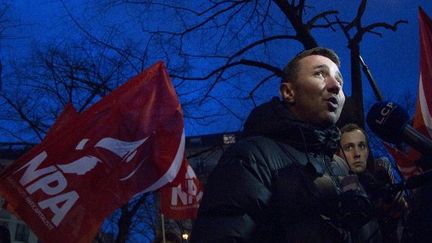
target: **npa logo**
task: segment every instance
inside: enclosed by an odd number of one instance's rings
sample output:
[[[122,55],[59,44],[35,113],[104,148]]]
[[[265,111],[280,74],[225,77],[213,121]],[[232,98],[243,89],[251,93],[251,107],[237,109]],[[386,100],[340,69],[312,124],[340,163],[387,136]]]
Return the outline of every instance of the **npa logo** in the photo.
[[[67,174],[80,176],[84,176],[89,173],[99,164],[104,162],[98,157],[91,155],[86,155],[69,163],[59,163],[45,167],[40,166],[49,156],[46,151],[42,151],[32,159],[14,172],[13,174],[22,173],[18,183],[26,190],[24,191],[21,187],[15,186],[19,194],[24,197],[26,202],[49,229],[59,226],[65,216],[71,209],[79,199],[79,193],[75,190],[68,188]],[[113,138],[107,137],[102,139],[95,144],[93,149],[99,148],[107,150],[116,155],[119,159],[122,166],[129,166],[126,173],[121,175],[117,180],[124,181],[132,177],[145,160],[141,158],[139,163],[131,163],[131,162],[148,137],[137,141],[129,142],[124,141]],[[89,139],[82,139],[78,144],[75,149],[77,151],[83,150]],[[43,192],[43,199],[36,202],[30,196],[39,191]],[[53,216],[49,220],[43,210],[50,210]],[[15,184],[13,178],[7,177],[8,183]]]
[[[171,207],[175,209],[175,208],[179,208],[183,209],[185,207],[198,207],[198,205],[201,200],[203,193],[197,184],[198,180],[195,173],[190,165],[188,165],[187,169],[184,183],[181,183],[177,186],[171,188]]]

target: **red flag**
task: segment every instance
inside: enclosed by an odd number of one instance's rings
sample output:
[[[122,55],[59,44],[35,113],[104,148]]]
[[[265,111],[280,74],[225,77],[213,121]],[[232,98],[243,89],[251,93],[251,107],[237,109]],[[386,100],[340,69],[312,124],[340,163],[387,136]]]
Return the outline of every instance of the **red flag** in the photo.
[[[198,208],[203,194],[201,186],[198,178],[186,159],[183,159],[183,166],[185,170],[181,170],[178,175],[174,182],[160,189],[160,208],[165,217],[178,220],[191,219],[196,218]]]
[[[45,136],[44,140],[40,143],[47,143],[52,138],[58,136],[57,134],[59,133],[76,119],[78,118],[79,114],[75,109],[71,103],[68,103],[64,108],[63,112],[58,116],[55,122],[51,127]],[[5,200],[3,207],[4,208],[16,214],[13,209],[8,206],[8,202]],[[38,150],[40,145],[39,146],[33,147],[31,151],[28,152],[33,154],[33,150]]]
[[[420,69],[419,90],[417,99],[416,114],[415,114],[413,126],[427,137],[432,138],[432,67],[432,21],[420,7],[419,12],[420,46]]]
[[[182,111],[175,92],[163,63],[159,62],[112,92],[79,116],[56,122],[57,126],[52,128],[47,139],[17,160],[0,176],[0,193],[8,201],[9,205],[30,227],[43,242],[91,242],[104,218],[123,205],[133,196],[145,192],[157,190],[175,178],[183,160],[184,150],[184,137]]]
[[[418,131],[430,138],[432,138],[432,62],[432,21],[420,7],[419,12],[419,21],[420,43],[420,74],[418,95],[416,105],[416,112],[413,121],[413,127]],[[421,173],[421,169],[416,165],[415,161],[419,159],[421,156],[419,152],[412,148],[408,148],[408,153],[406,154],[388,145],[386,145],[387,150],[392,154],[404,178],[408,178]]]
[[[404,179],[406,179],[412,176],[421,174],[422,170],[416,165],[415,161],[419,159],[420,157],[418,153],[414,150],[410,150],[408,155],[402,151],[401,151],[389,144],[384,142],[385,147],[387,150],[392,156],[396,162],[398,168],[400,172]]]
[[[61,132],[65,130],[69,126],[73,125],[73,122],[79,117],[79,113],[76,110],[71,103],[68,103],[64,108],[63,112],[57,117],[57,119],[53,125],[51,126],[44,139],[43,142],[47,142],[48,141],[53,137],[53,138],[58,137]]]

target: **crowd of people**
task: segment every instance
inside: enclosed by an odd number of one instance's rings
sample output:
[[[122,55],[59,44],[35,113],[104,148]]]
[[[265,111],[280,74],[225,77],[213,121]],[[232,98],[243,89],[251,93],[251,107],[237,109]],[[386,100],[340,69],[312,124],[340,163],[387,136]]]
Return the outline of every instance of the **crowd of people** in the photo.
[[[330,49],[318,47],[299,53],[286,65],[280,87],[280,97],[276,97],[252,110],[245,123],[242,139],[227,150],[209,177],[192,234],[191,243],[250,242],[401,242],[403,232],[403,223],[409,208],[404,192],[400,187],[396,187],[392,167],[388,159],[373,159],[366,132],[356,124],[348,124],[340,128],[336,127],[345,99],[343,88],[344,81],[339,68],[341,64],[336,53]],[[405,238],[405,242],[411,242],[409,238]]]

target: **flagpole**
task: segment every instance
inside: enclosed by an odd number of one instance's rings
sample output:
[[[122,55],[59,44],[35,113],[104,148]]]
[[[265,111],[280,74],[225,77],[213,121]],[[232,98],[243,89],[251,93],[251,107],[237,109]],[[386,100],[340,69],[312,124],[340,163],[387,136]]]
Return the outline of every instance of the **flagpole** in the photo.
[[[384,99],[384,98],[380,90],[379,89],[377,84],[373,77],[368,67],[361,56],[360,55],[358,56],[360,61],[363,71],[367,77],[371,86],[378,101],[383,101]]]
[[[162,235],[162,242],[165,243],[166,243],[165,234],[165,228],[164,223],[165,225],[164,220],[164,215],[165,214],[161,213],[161,219]]]

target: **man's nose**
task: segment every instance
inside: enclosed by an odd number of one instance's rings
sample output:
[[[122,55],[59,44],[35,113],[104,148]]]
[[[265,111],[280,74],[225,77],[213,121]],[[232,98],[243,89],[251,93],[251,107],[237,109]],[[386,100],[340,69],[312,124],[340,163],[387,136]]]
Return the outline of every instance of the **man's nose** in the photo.
[[[355,157],[359,157],[360,156],[360,152],[358,148],[354,148],[353,152],[354,150],[354,155]]]
[[[336,78],[332,76],[328,76],[327,79],[327,90],[332,93],[337,94],[341,91],[342,87],[340,82]]]

